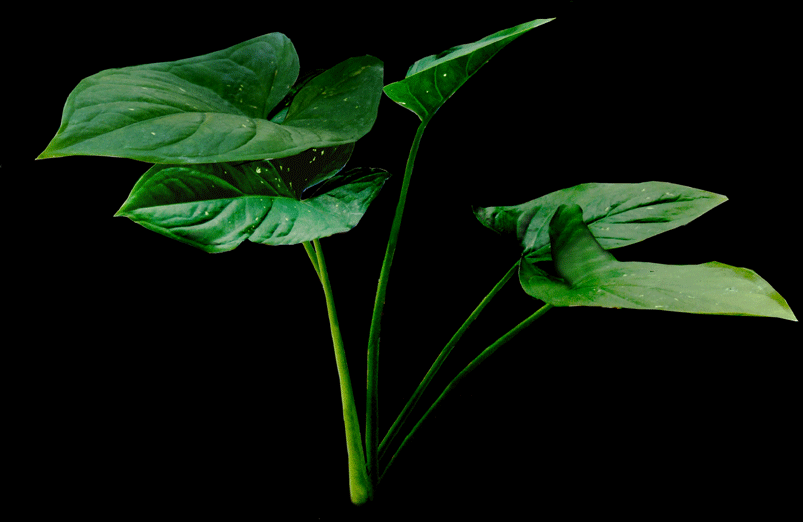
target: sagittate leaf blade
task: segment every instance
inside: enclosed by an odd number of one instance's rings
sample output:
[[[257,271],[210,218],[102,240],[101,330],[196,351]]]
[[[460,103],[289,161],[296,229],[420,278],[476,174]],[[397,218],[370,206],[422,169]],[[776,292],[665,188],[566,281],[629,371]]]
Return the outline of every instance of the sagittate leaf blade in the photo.
[[[523,253],[532,263],[550,260],[549,222],[560,205],[573,203],[582,207],[584,221],[598,242],[607,250],[623,247],[646,239],[686,224],[727,200],[725,196],[690,187],[670,183],[654,181],[634,184],[620,184],[588,183],[557,191],[520,205],[492,207],[477,207],[473,211],[482,224],[504,236],[514,238],[523,249]]]
[[[395,102],[416,113],[422,121],[428,119],[474,74],[489,60],[504,47],[520,36],[532,29],[553,20],[554,19],[537,19],[493,34],[473,43],[456,46],[439,54],[420,59],[411,66],[403,80],[385,86],[384,93]]]
[[[295,244],[350,230],[357,224],[389,175],[386,171],[375,169],[354,169],[348,173],[336,175],[321,184],[318,196],[300,201],[274,165],[267,161],[234,164],[225,163],[181,166],[156,164],[143,175],[116,216],[125,216],[155,232],[212,253],[232,250],[246,239],[265,244]]]
[[[58,133],[38,159],[74,155],[99,155],[121,157],[161,164],[187,164],[247,161],[292,156],[312,147],[324,147],[351,143],[368,133],[375,119],[382,87],[382,62],[370,56],[351,58],[323,73],[314,86],[311,81],[299,91],[290,107],[291,112],[297,97],[317,113],[294,122],[276,122],[266,119],[273,108],[282,101],[298,77],[298,58],[290,40],[280,33],[272,33],[236,45],[228,49],[189,59],[106,70],[82,80],[68,97]],[[320,93],[326,89],[324,83],[349,92],[359,103],[341,99],[330,100]]]
[[[621,308],[658,310],[705,314],[776,317],[796,321],[795,317],[785,300],[766,281],[753,271],[716,262],[711,262],[698,265],[669,265],[639,262],[620,262],[598,244],[582,219],[582,209],[576,205],[560,206],[551,222],[551,233],[557,275],[549,274],[526,258],[522,258],[519,275],[522,287],[529,295],[555,306],[595,306]]]

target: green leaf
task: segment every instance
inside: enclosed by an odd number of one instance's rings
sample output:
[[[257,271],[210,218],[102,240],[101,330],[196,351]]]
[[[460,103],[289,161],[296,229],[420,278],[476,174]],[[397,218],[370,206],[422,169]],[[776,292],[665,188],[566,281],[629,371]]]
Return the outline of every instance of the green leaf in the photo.
[[[523,204],[512,206],[474,208],[474,213],[482,224],[503,235],[515,238],[523,250],[524,254],[532,263],[551,260],[548,227],[549,221],[560,205],[574,203],[583,207],[583,219],[598,242],[607,250],[629,245],[686,224],[727,200],[725,196],[680,185],[662,182],[647,182],[635,184],[616,184],[588,183],[557,191]]]
[[[411,66],[403,80],[385,86],[384,92],[392,100],[416,113],[422,121],[429,119],[461,85],[498,52],[508,44],[528,31],[555,19],[539,19],[500,31],[473,43],[456,46],[441,53],[420,59]]]
[[[311,187],[337,174],[347,163],[354,148],[354,143],[339,146],[320,148],[312,148],[294,156],[269,160],[271,165],[277,170],[280,176],[297,199],[302,199],[302,193]]]
[[[533,297],[556,306],[591,306],[672,311],[705,314],[776,317],[797,321],[787,303],[766,281],[751,270],[714,262],[697,265],[669,265],[641,262],[619,262],[598,243],[583,220],[583,210],[577,205],[560,205],[551,221],[549,230],[557,277],[539,268],[526,258],[522,259],[520,267],[520,281],[524,290]]]
[[[143,175],[116,216],[125,216],[151,230],[209,252],[222,252],[234,249],[246,239],[268,245],[296,244],[347,231],[356,226],[390,174],[380,169],[360,168],[331,176],[316,187],[316,195],[300,201],[295,191],[269,160],[235,164],[223,163],[181,166],[171,165],[155,165]]]
[[[154,163],[187,164],[248,161],[291,156],[313,147],[325,147],[355,142],[370,130],[376,118],[383,81],[383,63],[372,56],[350,58],[308,81],[295,95],[285,114],[279,117],[271,112],[290,93],[299,71],[298,57],[290,40],[281,33],[271,33],[239,44],[225,50],[189,59],[106,70],[82,80],[68,97],[57,134],[38,159],[74,155],[98,155],[122,157]]]

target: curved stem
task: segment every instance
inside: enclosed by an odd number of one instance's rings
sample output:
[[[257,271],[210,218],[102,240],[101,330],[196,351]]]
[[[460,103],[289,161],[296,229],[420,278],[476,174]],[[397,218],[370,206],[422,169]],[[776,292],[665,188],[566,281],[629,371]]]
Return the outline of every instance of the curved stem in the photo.
[[[381,317],[384,305],[391,264],[395,251],[408,189],[415,159],[422,135],[429,119],[425,119],[420,123],[413,141],[406,166],[400,194],[380,275],[370,329],[368,348],[367,379],[366,447],[367,451],[369,474],[372,486],[376,487],[378,483],[378,447],[379,443],[378,424],[378,361]]]
[[[303,245],[320,281],[321,278],[320,272],[318,266],[317,255],[312,245],[308,241],[304,241]]]
[[[461,380],[482,362],[495,352],[499,348],[553,307],[551,304],[546,304],[537,311],[503,336],[487,348],[479,355],[463,370],[455,377],[413,428],[410,433],[406,436],[386,467],[380,479],[384,477],[390,467],[398,455],[405,445],[414,435],[423,422],[441,402],[456,386]]]
[[[518,259],[516,262],[483,300],[455,334],[441,352],[391,427],[379,447],[379,460],[383,457],[388,448],[398,434],[403,425],[435,375],[445,361],[448,355],[471,324],[500,289],[512,278],[519,264]]]
[[[331,287],[323,254],[319,240],[315,238],[314,245],[317,255],[317,262],[319,275],[324,289],[337,366],[339,377],[347,446],[349,477],[349,485],[351,500],[355,505],[360,505],[372,499],[373,491],[366,470],[359,423],[344,347],[333,299]]]

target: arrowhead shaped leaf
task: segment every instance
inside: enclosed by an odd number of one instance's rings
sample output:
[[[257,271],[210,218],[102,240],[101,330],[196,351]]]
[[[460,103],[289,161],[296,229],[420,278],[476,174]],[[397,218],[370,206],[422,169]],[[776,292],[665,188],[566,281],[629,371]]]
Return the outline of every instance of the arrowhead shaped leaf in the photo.
[[[498,52],[508,44],[531,29],[553,20],[553,19],[539,19],[497,32],[476,42],[457,46],[441,53],[420,59],[411,66],[403,80],[385,86],[384,91],[389,98],[416,113],[422,121],[430,118],[461,85]]]
[[[662,182],[647,182],[635,184],[616,184],[588,183],[557,191],[523,204],[511,206],[475,208],[474,213],[481,223],[501,234],[515,238],[524,251],[525,255],[532,263],[551,260],[548,227],[550,220],[560,205],[574,203],[583,207],[583,219],[598,242],[607,250],[629,245],[686,224],[728,199],[724,196],[681,185]]]
[[[143,175],[116,216],[125,216],[151,230],[209,252],[221,252],[234,249],[245,240],[271,245],[295,244],[347,231],[356,226],[390,174],[380,169],[359,168],[329,177],[316,187],[316,195],[302,201],[280,173],[279,168],[268,160],[236,164],[224,163],[180,166],[174,165],[155,165]]]
[[[520,266],[520,283],[529,295],[555,306],[596,306],[622,308],[662,310],[705,314],[777,317],[797,321],[787,303],[766,281],[751,270],[714,262],[697,265],[668,265],[639,262],[619,262],[596,241],[583,219],[583,211],[578,205],[560,205],[550,223],[550,234],[557,277],[537,267],[528,258],[522,258]]]
[[[106,70],[82,80],[68,97],[57,134],[38,159],[74,155],[99,155],[123,157],[154,163],[186,164],[248,161],[292,156],[312,147],[326,147],[354,142],[367,133],[375,121],[382,88],[383,65],[379,59],[369,56],[348,59],[312,79],[298,91],[286,113],[270,121],[268,116],[290,91],[298,76],[298,58],[291,42],[282,33],[271,33],[236,45],[228,49],[189,59]]]

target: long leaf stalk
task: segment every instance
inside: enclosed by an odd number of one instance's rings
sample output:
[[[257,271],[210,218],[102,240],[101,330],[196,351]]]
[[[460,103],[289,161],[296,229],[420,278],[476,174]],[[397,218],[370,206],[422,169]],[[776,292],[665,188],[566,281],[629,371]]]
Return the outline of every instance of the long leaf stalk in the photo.
[[[320,281],[321,277],[319,267],[317,259],[317,254],[314,248],[310,242],[306,241],[302,243],[312,264]]]
[[[514,264],[481,302],[450,340],[441,352],[385,436],[380,445],[378,451],[380,461],[390,445],[391,445],[431,381],[461,337],[491,300],[514,275],[519,264],[518,260]]]
[[[381,270],[373,312],[368,343],[366,419],[366,444],[369,475],[374,489],[378,483],[378,448],[379,444],[378,421],[378,362],[381,318],[384,306],[391,265],[397,244],[400,227],[413,167],[421,139],[425,128],[430,119],[426,118],[421,121],[415,135],[408,158],[398,202]]]
[[[313,242],[317,260],[317,270],[324,289],[339,378],[347,447],[349,483],[351,501],[356,505],[362,505],[373,498],[373,489],[367,475],[360,428],[344,347],[334,303],[331,286],[323,254],[319,240],[315,238]],[[309,254],[311,248],[305,245]]]
[[[545,304],[533,314],[500,338],[483,351],[452,380],[434,403],[430,407],[401,443],[382,473],[380,479],[383,478],[403,448],[412,438],[425,420],[443,400],[457,385],[461,380],[498,349],[509,341],[520,332],[539,318],[554,306],[549,304]]]

